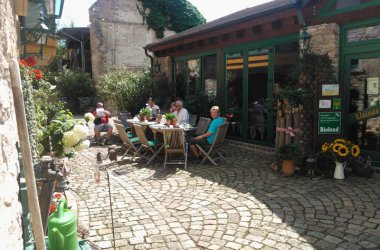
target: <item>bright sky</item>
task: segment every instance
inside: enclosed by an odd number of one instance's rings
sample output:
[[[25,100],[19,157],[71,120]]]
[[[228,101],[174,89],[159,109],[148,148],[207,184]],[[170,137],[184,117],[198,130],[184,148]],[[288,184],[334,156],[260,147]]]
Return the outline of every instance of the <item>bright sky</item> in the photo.
[[[206,19],[207,21],[211,21],[224,16],[240,10],[262,4],[263,3],[271,1],[272,0],[187,0],[190,2],[196,7]],[[62,17],[58,22],[59,28],[64,27],[70,27],[73,22],[74,27],[85,27],[89,25],[88,11],[89,7],[97,0],[65,0],[63,12]]]

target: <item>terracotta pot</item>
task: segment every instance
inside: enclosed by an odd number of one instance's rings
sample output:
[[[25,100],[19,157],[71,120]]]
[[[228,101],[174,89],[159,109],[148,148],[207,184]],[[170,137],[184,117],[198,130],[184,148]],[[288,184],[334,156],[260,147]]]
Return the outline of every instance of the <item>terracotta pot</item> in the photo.
[[[177,127],[177,120],[175,117],[172,121],[172,123],[173,127]]]
[[[282,165],[282,172],[284,176],[292,176],[294,174],[295,170],[295,165],[293,160],[283,160]]]
[[[168,120],[167,119],[166,124],[170,126],[171,124],[172,126],[172,120]]]
[[[143,122],[144,121],[144,117],[141,115],[138,116],[140,121]]]

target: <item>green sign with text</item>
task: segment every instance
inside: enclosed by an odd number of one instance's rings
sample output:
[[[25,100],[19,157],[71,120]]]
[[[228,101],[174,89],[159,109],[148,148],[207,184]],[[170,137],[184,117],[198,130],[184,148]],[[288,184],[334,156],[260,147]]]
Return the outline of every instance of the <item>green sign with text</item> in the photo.
[[[318,121],[318,133],[321,134],[339,134],[341,130],[341,112],[319,112]]]

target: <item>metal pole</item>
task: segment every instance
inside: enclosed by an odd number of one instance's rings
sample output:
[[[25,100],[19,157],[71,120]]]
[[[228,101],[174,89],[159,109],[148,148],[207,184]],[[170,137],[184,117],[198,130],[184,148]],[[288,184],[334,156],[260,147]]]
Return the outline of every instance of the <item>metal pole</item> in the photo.
[[[12,59],[10,62],[10,70],[12,86],[12,90],[14,99],[17,124],[19,138],[20,142],[22,158],[27,189],[28,199],[29,208],[31,213],[32,219],[34,237],[36,244],[37,250],[44,250],[46,249],[43,229],[41,217],[37,191],[32,160],[32,156],[30,147],[26,116],[25,115],[25,111],[23,95],[21,84],[21,79],[19,65],[16,59]]]

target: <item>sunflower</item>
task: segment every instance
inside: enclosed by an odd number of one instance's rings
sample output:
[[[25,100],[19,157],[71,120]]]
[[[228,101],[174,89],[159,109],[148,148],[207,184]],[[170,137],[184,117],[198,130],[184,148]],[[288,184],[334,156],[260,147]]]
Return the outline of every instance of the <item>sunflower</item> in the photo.
[[[348,155],[349,153],[348,147],[344,145],[341,144],[337,153],[340,155],[338,156],[344,157]]]
[[[347,142],[343,139],[336,139],[335,138],[334,143],[342,143],[343,144]]]
[[[328,143],[324,143],[322,146],[322,152],[326,152],[328,149],[330,145]]]
[[[360,152],[360,149],[358,145],[353,145],[353,147],[351,149],[351,154],[354,156],[352,157],[356,157],[359,156]]]
[[[337,153],[339,153],[340,146],[341,147],[346,145],[339,143],[334,143],[333,146],[333,151]]]

